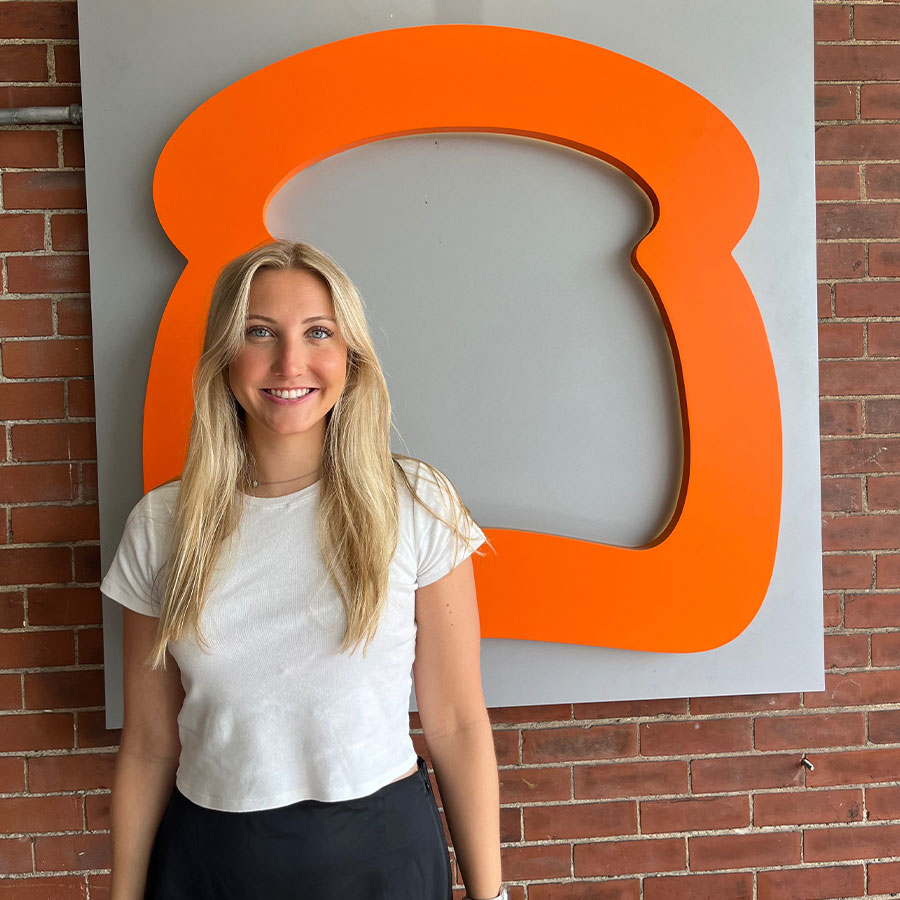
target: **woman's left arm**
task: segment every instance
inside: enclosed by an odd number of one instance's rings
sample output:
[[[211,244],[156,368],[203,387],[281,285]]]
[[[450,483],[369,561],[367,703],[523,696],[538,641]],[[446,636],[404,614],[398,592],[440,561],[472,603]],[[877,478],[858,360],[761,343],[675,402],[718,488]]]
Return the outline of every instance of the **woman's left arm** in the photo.
[[[499,780],[491,729],[482,692],[480,660],[480,629],[472,562],[469,557],[444,577],[416,591],[417,640],[413,670],[419,715],[438,785],[456,857],[469,899],[496,898],[501,885],[499,818]]]

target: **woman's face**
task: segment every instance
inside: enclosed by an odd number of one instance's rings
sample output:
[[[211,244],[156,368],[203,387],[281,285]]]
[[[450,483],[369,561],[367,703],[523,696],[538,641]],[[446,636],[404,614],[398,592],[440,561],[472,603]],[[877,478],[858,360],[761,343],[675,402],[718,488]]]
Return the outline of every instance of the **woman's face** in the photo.
[[[309,440],[321,448],[325,433],[326,415],[335,405],[346,385],[347,345],[338,333],[330,291],[318,276],[303,270],[264,270],[255,276],[251,284],[244,345],[227,369],[227,381],[236,399],[245,412],[248,435],[254,443],[277,441],[292,437],[304,444]]]

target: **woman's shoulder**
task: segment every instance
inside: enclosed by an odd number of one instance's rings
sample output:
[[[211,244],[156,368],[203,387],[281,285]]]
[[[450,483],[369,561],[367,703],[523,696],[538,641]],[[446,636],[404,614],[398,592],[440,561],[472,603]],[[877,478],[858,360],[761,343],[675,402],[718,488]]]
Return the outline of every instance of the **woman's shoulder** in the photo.
[[[171,517],[174,509],[181,483],[180,478],[176,478],[157,486],[144,494],[132,509],[129,518],[148,518],[157,521],[168,521]]]

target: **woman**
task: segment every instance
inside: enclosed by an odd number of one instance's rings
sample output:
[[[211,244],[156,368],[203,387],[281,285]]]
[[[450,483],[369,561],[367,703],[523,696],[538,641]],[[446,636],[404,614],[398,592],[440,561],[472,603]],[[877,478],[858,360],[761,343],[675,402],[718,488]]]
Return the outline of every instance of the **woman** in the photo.
[[[390,405],[358,294],[347,276],[328,257],[308,245],[279,241],[254,249],[225,266],[213,293],[194,389],[195,405],[187,457],[181,478],[148,492],[130,513],[119,549],[100,589],[122,605],[125,716],[112,793],[112,900],[288,900],[448,900],[452,894],[448,851],[426,767],[410,740],[407,706],[412,669],[422,727],[469,899],[501,898],[498,776],[480,679],[478,618],[471,555],[485,539],[447,478],[425,463],[389,453]]]

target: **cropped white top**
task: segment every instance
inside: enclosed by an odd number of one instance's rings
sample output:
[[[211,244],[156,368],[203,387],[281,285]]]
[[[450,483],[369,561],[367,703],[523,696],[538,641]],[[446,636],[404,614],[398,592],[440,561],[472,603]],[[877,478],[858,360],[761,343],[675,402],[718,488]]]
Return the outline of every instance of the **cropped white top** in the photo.
[[[328,577],[315,537],[315,520],[319,483],[278,498],[245,497],[242,518],[214,571],[200,627],[211,648],[207,652],[190,639],[168,644],[179,667],[186,697],[177,721],[182,748],[176,778],[177,789],[198,805],[224,811],[250,811],[284,806],[303,799],[340,801],[368,795],[408,771],[417,760],[409,733],[408,708],[416,637],[415,590],[436,581],[469,556],[486,539],[477,525],[469,525],[466,543],[412,498],[399,475],[399,539],[390,570],[389,597],[376,634],[363,658],[361,647],[351,655],[337,651],[347,623],[339,594]],[[171,548],[171,517],[180,482],[162,485],[145,495],[130,512],[117,553],[100,587],[105,596],[139,613],[159,617],[164,578],[157,578]],[[453,522],[456,514],[422,465],[415,461],[400,460],[424,502]]]

